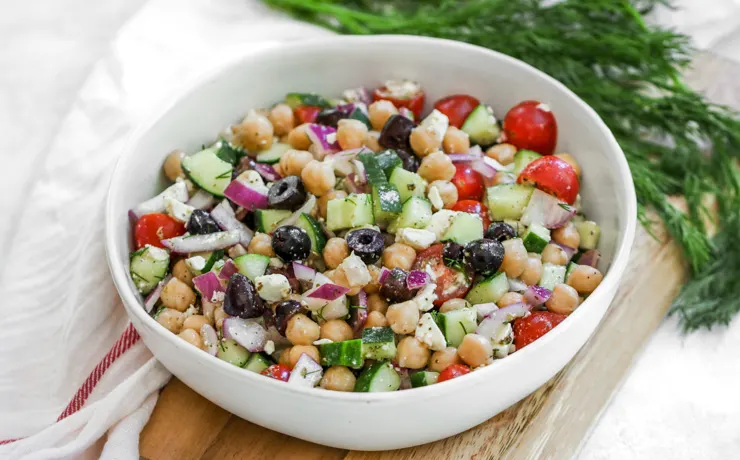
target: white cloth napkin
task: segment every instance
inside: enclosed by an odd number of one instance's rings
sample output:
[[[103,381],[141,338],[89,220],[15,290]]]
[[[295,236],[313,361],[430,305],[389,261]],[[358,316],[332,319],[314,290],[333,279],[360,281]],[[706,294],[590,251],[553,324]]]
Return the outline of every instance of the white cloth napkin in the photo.
[[[157,392],[170,375],[127,329],[128,321],[111,282],[104,256],[102,229],[103,206],[110,174],[128,132],[169,94],[225,59],[269,44],[268,40],[288,40],[328,34],[325,30],[293,21],[250,0],[151,0],[120,32],[106,57],[97,64],[40,165],[35,170],[29,195],[13,197],[22,211],[4,260],[13,270],[5,268],[0,279],[0,423],[0,441],[18,440],[0,445],[0,458],[24,459],[71,458],[138,458],[138,437],[155,404]],[[664,375],[686,375],[642,370],[645,364],[667,367],[646,356],[627,385],[632,391],[618,398],[619,404],[606,412],[607,428],[601,423],[583,458],[636,458],[634,442],[668,446],[673,432],[684,434],[703,428],[710,433],[717,428],[731,440],[738,424],[728,418],[739,413],[716,402],[711,409],[727,420],[713,426],[711,417],[695,417],[659,430],[668,420],[656,412],[648,421],[639,420],[644,401],[653,401],[659,389],[648,391],[645,379],[691,392],[701,380],[666,382]],[[738,381],[737,374],[717,372],[730,349],[716,345],[728,339],[728,335],[703,335],[691,340],[691,365],[705,373]],[[652,356],[672,357],[671,365],[681,369],[682,349],[673,325],[667,324],[650,347]],[[733,29],[704,27],[700,45],[723,42],[710,32]],[[72,412],[76,406],[70,402],[92,390],[81,409],[56,424],[61,414]],[[706,458],[730,458],[711,448],[708,438],[700,437]],[[651,440],[625,428],[625,421],[638,431],[649,421]],[[737,8],[737,1],[712,0],[718,7]],[[610,455],[609,444],[616,441],[627,448]],[[659,21],[675,25],[676,16],[661,16]],[[717,382],[711,393],[726,391],[729,387]],[[662,399],[660,408],[670,408],[671,401]],[[705,352],[717,357],[703,364]],[[701,18],[696,12],[693,16],[678,16],[687,20]],[[685,397],[679,403],[698,405]],[[105,358],[116,354],[122,352],[115,361]],[[716,16],[718,9],[703,8]],[[678,452],[673,458],[690,458]],[[102,374],[103,362],[111,366]],[[674,410],[671,415],[682,415],[683,410]]]

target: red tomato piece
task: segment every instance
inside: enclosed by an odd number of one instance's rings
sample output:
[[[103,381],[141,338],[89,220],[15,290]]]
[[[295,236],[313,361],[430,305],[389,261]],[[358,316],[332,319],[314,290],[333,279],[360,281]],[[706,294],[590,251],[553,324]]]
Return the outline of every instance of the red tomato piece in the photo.
[[[428,268],[434,273],[437,285],[435,292],[438,298],[434,301],[434,306],[440,306],[446,301],[453,298],[460,298],[465,296],[470,288],[471,274],[467,274],[449,267],[444,264],[442,253],[443,253],[444,244],[438,244],[432,246],[418,254],[412,269],[424,271]]]
[[[291,369],[286,366],[279,364],[274,364],[263,370],[261,374],[269,377],[275,379],[287,382],[289,378],[291,373]]]
[[[156,247],[165,248],[160,240],[181,236],[186,232],[185,225],[166,214],[158,213],[154,213],[145,215],[138,219],[134,228],[134,237],[137,249],[141,248],[148,244]]]
[[[309,123],[313,123],[316,119],[321,110],[321,108],[317,106],[303,105],[294,108],[295,115],[301,123],[298,124]]]
[[[458,190],[458,200],[472,200],[481,201],[484,190],[484,184],[483,177],[468,164],[464,163],[455,163],[456,172],[452,179],[452,182]]]
[[[506,141],[520,149],[529,149],[544,155],[550,155],[554,153],[557,140],[557,122],[549,107],[545,104],[532,100],[528,100],[520,103],[509,110],[503,121],[503,129]]]
[[[530,163],[522,170],[516,181],[521,184],[531,184],[544,192],[554,196],[560,200],[572,205],[575,201],[579,192],[580,186],[577,174],[570,164],[558,157],[552,156],[546,156],[537,159]]]
[[[518,350],[537,340],[563,321],[567,316],[547,311],[535,311],[529,316],[517,319],[513,322],[514,342],[517,350]]]
[[[462,364],[452,364],[448,366],[439,374],[437,382],[438,383],[445,381],[462,376],[471,372],[470,368]]]
[[[472,96],[463,94],[459,94],[446,97],[438,100],[433,107],[448,117],[451,126],[454,126],[460,128],[471,112],[480,104],[479,100]]]
[[[396,108],[407,107],[414,115],[415,119],[420,121],[425,100],[425,92],[419,88],[415,93],[401,96],[393,94],[384,86],[374,90],[373,97],[373,101],[383,100],[387,100],[393,103]]]
[[[491,222],[488,212],[487,207],[478,201],[472,200],[463,200],[457,202],[450,210],[465,212],[479,215],[483,222],[484,232],[486,228],[487,229]]]

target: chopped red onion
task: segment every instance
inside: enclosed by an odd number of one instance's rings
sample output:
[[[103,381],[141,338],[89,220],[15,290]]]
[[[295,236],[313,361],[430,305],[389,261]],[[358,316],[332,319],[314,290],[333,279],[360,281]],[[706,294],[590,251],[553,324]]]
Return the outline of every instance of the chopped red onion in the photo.
[[[290,225],[295,225],[295,224],[303,213],[310,214],[316,204],[316,196],[309,194],[306,202],[296,211],[291,215],[279,222],[278,226],[275,228]]]
[[[358,184],[363,184],[367,183],[367,176],[364,164],[360,160],[354,159],[352,162],[356,172],[356,179]]]
[[[161,241],[163,245],[175,253],[182,254],[197,252],[212,251],[220,249],[224,249],[239,243],[241,238],[241,233],[236,230],[231,230],[227,231],[201,235],[191,235],[183,236],[167,239]]]
[[[339,285],[328,283],[320,286],[314,289],[307,294],[306,297],[319,299],[323,300],[332,301],[337,299],[349,292],[349,289]]]
[[[356,108],[356,104],[354,102],[350,102],[350,103],[338,105],[335,108],[336,110],[345,115],[349,117],[355,109]]]
[[[345,184],[349,193],[363,194],[369,192],[369,188],[367,183],[360,180],[354,172],[346,176]]]
[[[336,141],[336,129],[328,126],[312,123],[306,128],[306,133],[314,146],[318,149],[320,153],[327,154],[338,152],[341,149]]]
[[[487,156],[484,156],[480,159],[484,162],[498,171],[509,171],[513,168],[513,163],[509,166],[505,166],[500,163],[496,160],[492,158]]]
[[[407,275],[406,282],[408,289],[412,290],[417,289],[423,286],[431,281],[429,274],[423,271],[417,270],[413,270]]]
[[[251,352],[258,352],[263,351],[267,340],[267,332],[265,328],[255,320],[251,319],[244,319],[236,317],[229,317],[223,320],[222,330],[225,339],[232,339]]]
[[[162,291],[164,287],[169,281],[172,277],[172,275],[167,275],[164,279],[160,281],[154,289],[149,293],[145,299],[144,306],[146,312],[151,313],[153,308],[159,299],[161,295]]]
[[[231,259],[228,259],[217,275],[220,280],[225,281],[229,280],[233,274],[238,273],[238,269]]]
[[[477,159],[471,163],[471,168],[482,175],[486,179],[492,180],[495,176],[498,171],[493,167],[481,159]]]
[[[165,209],[165,198],[168,197],[183,203],[187,202],[189,197],[186,183],[183,181],[179,181],[172,185],[156,196],[135,206],[129,213],[129,215],[135,217],[137,219],[147,214],[163,212]]]
[[[399,390],[404,390],[411,389],[412,387],[410,379],[409,368],[396,368],[398,374],[400,378],[400,383]]]
[[[287,384],[289,384],[311,388],[315,387],[322,378],[323,370],[322,366],[307,354],[303,353],[299,358],[296,364],[292,370]]]
[[[484,319],[478,326],[475,332],[485,337],[492,338],[498,333],[500,326],[517,318],[525,316],[529,313],[531,306],[525,303],[517,303],[499,309],[494,311]]]
[[[534,306],[539,306],[543,304],[548,301],[552,294],[552,292],[548,289],[537,285],[533,285],[528,287],[527,291],[525,292],[524,297],[528,304]]]
[[[200,335],[206,351],[213,356],[217,356],[218,344],[218,336],[215,329],[209,324],[203,324],[200,329]]]
[[[239,180],[234,180],[225,188],[224,195],[240,206],[250,211],[257,209],[266,209],[268,206],[268,198],[266,193],[263,193],[252,188]]]
[[[472,162],[476,160],[480,159],[480,157],[469,154],[462,154],[454,153],[456,154],[451,154],[447,155],[450,160],[454,163]]]
[[[313,282],[316,274],[316,270],[303,264],[294,261],[292,264],[293,271],[296,279],[304,281]]]
[[[554,243],[556,244],[564,251],[567,257],[567,261],[570,261],[577,251],[575,248],[573,248],[558,243]]]
[[[477,314],[477,318],[479,322],[481,321],[495,311],[498,310],[498,306],[492,302],[491,303],[479,304],[474,305]]]
[[[372,151],[363,146],[359,148],[341,151],[327,156],[324,161],[330,161],[334,170],[344,176],[347,176],[356,171],[351,160],[355,160],[360,153],[368,153]]]
[[[390,273],[390,269],[389,271],[386,267],[382,267],[378,280],[378,284],[384,284],[384,283],[389,275]]]
[[[262,163],[256,163],[253,168],[267,181],[273,182],[281,179],[281,175],[276,172],[272,165]]]
[[[596,269],[601,258],[599,250],[594,249],[584,252],[578,260],[578,265],[585,265],[590,266]]]
[[[566,224],[569,220],[576,212],[575,208],[540,190],[535,189],[523,214],[521,220],[523,224],[528,226],[534,223],[540,223],[545,227],[551,229],[559,228]]]
[[[518,279],[514,278],[510,278],[509,280],[508,278],[510,292],[511,291],[518,292],[524,292],[527,290],[528,286],[522,281]]]
[[[351,326],[356,338],[362,331],[366,323],[368,315],[368,312],[366,308],[352,308],[350,311],[350,317],[347,323]]]
[[[239,243],[245,246],[248,246],[254,234],[254,232],[236,218],[235,213],[227,200],[223,200],[210,213],[213,218],[221,229],[238,231],[240,235]]]
[[[216,203],[216,198],[211,194],[200,188],[190,199],[186,204],[194,208],[204,210],[211,209]]]
[[[368,297],[366,292],[362,289],[357,295],[357,301],[359,306],[365,309],[368,305],[367,301]]]
[[[224,293],[225,289],[218,277],[214,272],[207,272],[207,273],[194,277],[192,280],[196,290],[200,293],[202,298],[210,302],[214,302],[214,293]]]

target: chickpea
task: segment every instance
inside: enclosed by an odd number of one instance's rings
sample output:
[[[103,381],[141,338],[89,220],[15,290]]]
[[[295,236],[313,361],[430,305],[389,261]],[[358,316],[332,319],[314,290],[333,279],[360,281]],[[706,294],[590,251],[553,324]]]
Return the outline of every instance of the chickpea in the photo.
[[[568,261],[568,256],[562,248],[556,244],[551,243],[546,246],[542,252],[542,263],[549,263],[557,265],[566,265]]]
[[[176,150],[167,155],[163,166],[163,170],[165,175],[169,180],[174,182],[177,178],[181,177],[184,178],[185,176],[184,172],[181,166],[181,161],[185,156],[185,152],[181,150]]]
[[[354,391],[354,387],[356,382],[356,378],[352,372],[347,367],[341,366],[332,366],[325,372],[319,384],[321,388],[328,390],[351,392]]]
[[[379,137],[380,133],[377,131],[370,131],[367,136],[365,146],[374,152],[379,152],[383,150],[379,143]]]
[[[575,249],[579,248],[580,242],[580,235],[574,223],[569,222],[564,226],[552,231],[552,238],[554,242]]]
[[[440,149],[442,142],[436,137],[434,131],[431,129],[418,126],[411,131],[409,141],[412,149],[417,156],[424,157]]]
[[[351,286],[348,279],[347,280],[346,274],[342,268],[339,267],[335,269],[327,272],[324,274],[329,278],[336,284],[344,287],[348,289],[347,295],[353,296],[358,294],[362,290],[363,286]]]
[[[288,176],[292,175],[296,176],[300,176],[305,166],[313,160],[313,156],[309,151],[291,149],[284,153],[280,160],[279,165],[283,176]]]
[[[303,354],[306,354],[312,358],[316,363],[320,362],[320,355],[319,351],[317,347],[312,345],[296,345],[291,348],[289,354],[288,358],[290,363],[290,367],[293,368]]]
[[[453,126],[449,126],[445,134],[442,143],[444,151],[449,154],[454,153],[459,153],[464,154],[468,153],[470,146],[470,142],[469,135],[463,131]]]
[[[522,281],[529,286],[537,284],[540,280],[542,275],[542,262],[538,256],[534,256],[530,255],[526,262],[525,268],[520,277],[521,281]]]
[[[201,328],[204,324],[210,324],[210,322],[205,316],[201,315],[191,315],[185,319],[183,325],[183,329],[192,329],[199,332]]]
[[[512,184],[516,182],[517,176],[507,172],[500,171],[496,173],[492,181],[492,185],[497,185]]]
[[[287,347],[281,351],[279,356],[278,359],[278,364],[280,364],[292,369],[290,357],[290,352],[292,348],[293,347]]]
[[[178,334],[178,337],[184,340],[199,349],[203,349],[203,342],[199,332],[192,329],[186,329]]]
[[[336,184],[336,179],[333,168],[330,164],[320,162],[316,160],[311,160],[304,168],[301,174],[301,177],[306,188],[309,192],[317,196],[323,195],[333,189]]]
[[[457,349],[450,347],[445,348],[445,349],[434,352],[432,355],[428,366],[430,371],[440,372],[452,364],[461,364],[462,361],[457,353]]]
[[[393,115],[398,114],[398,111],[391,101],[384,100],[380,100],[373,103],[368,107],[369,117],[372,126],[375,131],[381,131],[389,118]]]
[[[589,294],[595,290],[597,286],[601,283],[603,276],[598,269],[585,265],[579,265],[573,269],[567,279],[567,284],[573,287],[580,294]]]
[[[196,296],[193,290],[188,285],[176,278],[172,278],[164,287],[161,294],[160,299],[165,307],[174,309],[183,312],[191,305],[196,302]]]
[[[369,295],[371,295],[379,292],[380,286],[378,282],[381,270],[381,269],[374,265],[368,265],[367,267],[369,272],[371,276],[371,280],[369,284],[364,288],[365,292]]]
[[[526,302],[523,295],[519,293],[515,292],[507,292],[501,297],[497,303],[498,307],[501,308],[518,303],[522,303]]]
[[[344,119],[339,120],[336,134],[336,138],[339,145],[343,150],[353,149],[362,147],[366,142],[368,134],[368,128],[363,122],[353,119]]]
[[[385,316],[394,332],[398,334],[411,334],[415,332],[418,321],[419,322],[420,316],[419,309],[416,303],[412,301],[408,301],[395,304],[389,306]]]
[[[181,312],[170,308],[166,308],[157,315],[156,321],[167,329],[171,332],[176,334],[180,332],[182,328],[185,317]]]
[[[513,162],[517,149],[514,145],[506,143],[491,146],[486,152],[486,155],[491,158],[497,161],[503,165],[507,165]]]
[[[275,253],[272,247],[272,242],[270,236],[264,233],[256,233],[250,242],[246,251],[250,254],[258,254],[263,255],[269,257],[275,257]]]
[[[310,123],[305,123],[292,129],[287,136],[287,141],[294,149],[299,150],[308,150],[311,145],[311,141],[308,136],[306,131]]]
[[[186,264],[184,259],[180,259],[173,265],[172,272],[174,277],[191,287],[193,286],[192,278],[193,280],[194,276]]]
[[[327,193],[321,196],[318,200],[319,212],[321,217],[326,218],[327,212],[328,202],[333,199],[338,198],[347,198],[347,193],[343,191],[336,190],[332,190]]]
[[[251,152],[255,152],[268,149],[272,146],[274,133],[273,127],[269,120],[263,115],[254,112],[249,114],[245,120],[241,124],[232,126],[233,139],[233,143]]]
[[[323,251],[323,258],[328,268],[335,269],[343,262],[345,258],[349,256],[349,249],[346,240],[342,238],[334,237],[327,241]]]
[[[561,153],[553,155],[561,159],[567,163],[572,166],[578,177],[582,176],[581,175],[581,170],[580,166],[576,160],[573,156],[567,153]]]
[[[514,238],[504,241],[502,244],[505,250],[503,261],[501,265],[500,270],[505,272],[509,278],[516,278],[520,276],[526,267],[527,263],[528,255],[521,238]]]
[[[464,362],[472,368],[475,368],[487,364],[489,359],[493,354],[493,347],[490,339],[477,334],[469,333],[463,339],[457,350],[458,354],[462,360]]]
[[[431,182],[438,180],[451,180],[454,176],[456,172],[456,168],[449,157],[440,151],[436,151],[428,155],[422,160],[417,173],[422,177],[428,181]]]
[[[305,315],[300,313],[293,316],[288,322],[285,337],[294,345],[310,345],[320,337],[320,328],[318,324]]]
[[[561,283],[554,286],[551,296],[545,304],[547,308],[550,312],[567,315],[573,312],[579,304],[579,299],[578,292],[572,287],[566,284]]]
[[[420,369],[425,367],[430,358],[431,353],[427,345],[420,341],[415,336],[406,336],[397,344],[397,353],[396,357],[399,366],[412,369]]]
[[[430,183],[429,188],[436,187],[439,193],[444,205],[444,209],[450,209],[457,203],[458,199],[458,191],[454,184],[448,180],[436,180]]]
[[[229,315],[225,313],[225,312],[222,307],[219,307],[214,310],[213,315],[213,319],[214,323],[219,330],[223,326],[223,322]]]
[[[416,258],[416,251],[410,246],[400,243],[395,243],[390,246],[386,247],[383,253],[382,260],[382,265],[391,270],[394,268],[400,268],[407,271],[410,270]]]
[[[442,314],[450,311],[457,310],[464,308],[467,308],[471,306],[469,302],[464,299],[460,298],[454,298],[450,299],[443,303],[439,310]]]
[[[229,257],[229,258],[234,259],[246,254],[247,254],[247,251],[242,244],[237,244],[228,249],[227,253]]]
[[[364,328],[381,327],[388,327],[389,324],[384,314],[377,311],[369,311],[367,319]]]
[[[373,312],[376,311],[385,314],[387,313],[389,306],[388,302],[381,296],[376,293],[368,296],[367,301],[367,307],[369,312]]]
[[[294,115],[292,109],[286,104],[277,104],[269,111],[268,119],[272,124],[276,136],[283,136],[289,133],[294,128]]]
[[[349,326],[346,321],[339,319],[335,319],[326,322],[320,326],[320,339],[329,339],[335,342],[340,342],[352,339],[353,337],[353,332],[352,327]]]

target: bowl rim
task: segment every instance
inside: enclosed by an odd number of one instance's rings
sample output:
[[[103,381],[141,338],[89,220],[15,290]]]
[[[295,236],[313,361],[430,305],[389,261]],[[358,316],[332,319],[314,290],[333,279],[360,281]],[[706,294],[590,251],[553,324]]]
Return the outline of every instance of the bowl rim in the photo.
[[[339,35],[292,42],[265,42],[258,48],[230,58],[173,91],[134,129],[125,143],[111,175],[105,211],[105,241],[106,257],[115,286],[129,316],[134,315],[138,320],[151,325],[157,333],[180,353],[189,353],[190,360],[197,360],[222,372],[233,373],[234,377],[258,386],[265,385],[273,391],[301,394],[317,398],[371,403],[392,403],[399,398],[416,398],[421,400],[444,393],[451,393],[491,378],[494,372],[506,372],[506,368],[537,353],[539,349],[547,347],[570,329],[584,313],[582,309],[578,309],[564,320],[561,325],[525,348],[497,362],[497,366],[487,366],[458,379],[453,379],[443,386],[433,385],[402,391],[371,393],[340,392],[294,386],[238,368],[189,345],[155,321],[142,307],[142,303],[128,282],[125,261],[120,259],[116,237],[116,227],[128,221],[125,212],[119,216],[113,214],[114,198],[125,191],[126,186],[120,173],[125,163],[134,157],[135,148],[146,133],[183,98],[196,91],[212,79],[250,60],[255,60],[278,49],[288,49],[292,52],[310,52],[325,46],[352,44],[362,45],[389,44],[396,46],[430,46],[479,55],[481,59],[492,59],[505,62],[523,72],[533,73],[562,92],[584,111],[609,145],[610,155],[614,156],[617,167],[614,173],[624,189],[625,208],[625,227],[617,234],[618,241],[614,259],[602,282],[583,304],[598,301],[601,293],[616,288],[627,265],[635,234],[637,209],[635,189],[627,161],[613,134],[595,111],[564,84],[525,62],[499,52],[458,41],[426,37],[402,35],[346,36]]]

